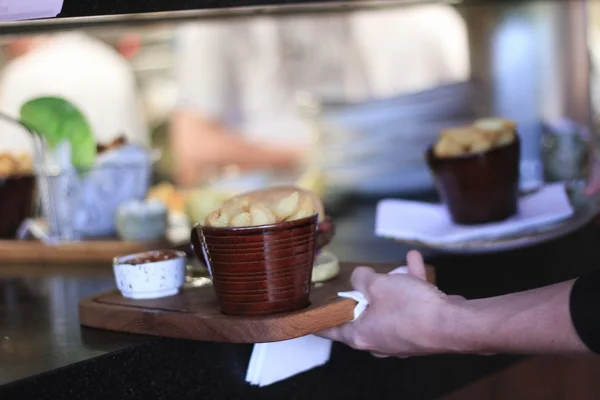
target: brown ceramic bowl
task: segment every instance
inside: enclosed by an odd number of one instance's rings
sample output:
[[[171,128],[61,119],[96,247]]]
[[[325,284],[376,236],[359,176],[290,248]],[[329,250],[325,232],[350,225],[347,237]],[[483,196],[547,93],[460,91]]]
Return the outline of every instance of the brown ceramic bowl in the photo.
[[[317,214],[313,216],[293,221],[261,226],[232,228],[218,228],[196,225],[192,231],[191,243],[196,256],[204,263],[214,282],[214,288],[223,314],[251,316],[293,311],[306,307],[309,303],[311,273],[316,251],[317,233]],[[212,252],[215,246],[230,245],[240,249],[240,253]],[[271,244],[276,244],[276,250],[272,250]],[[332,234],[330,229],[323,233]],[[249,244],[252,251],[248,251]]]
[[[239,235],[217,236],[211,233],[201,235],[210,241],[210,245],[233,243],[237,243],[238,245],[243,247],[261,245],[274,243],[276,244],[281,241],[294,241],[300,238],[304,238],[308,235],[315,234],[312,230],[313,226],[309,224],[306,225],[295,227],[294,233],[288,230],[283,232],[274,232],[270,231],[263,234],[259,232],[247,233],[243,233]],[[210,227],[210,229],[221,229],[225,230],[236,229],[246,229],[244,228],[216,228]],[[272,226],[277,224],[267,225],[265,226]],[[284,222],[280,224],[285,224],[288,222]]]
[[[270,271],[280,271],[282,272],[288,269],[287,266],[299,266],[307,264],[312,264],[313,260],[313,256],[309,253],[308,253],[271,260],[267,259],[260,261],[243,261],[244,256],[240,255],[237,261],[223,261],[215,260],[210,254],[207,261],[211,264],[219,264],[217,265],[227,264],[226,273],[232,274],[241,273],[250,274],[254,273],[259,274]],[[314,244],[310,244],[305,247],[314,249]],[[213,275],[221,275],[216,268]]]
[[[293,269],[280,273],[252,273],[244,274],[243,278],[238,277],[240,273],[228,274],[213,272],[213,279],[217,279],[214,283],[215,286],[227,286],[227,290],[242,290],[241,287],[245,290],[252,290],[252,288],[241,284],[245,284],[249,282],[256,282],[255,290],[268,290],[287,284],[286,282],[293,282],[298,279],[307,268],[303,263]],[[269,285],[265,283],[269,281]],[[252,280],[248,281],[249,277]]]
[[[274,291],[269,291],[261,293],[241,294],[232,294],[219,291],[217,296],[219,301],[242,303],[272,302],[292,299],[309,293],[310,289],[310,283],[307,283],[300,289],[295,285],[290,288]]]
[[[22,222],[33,215],[34,207],[36,183],[35,176],[31,175],[23,175],[0,179],[0,238],[5,239],[7,238],[14,239],[18,229]]]
[[[303,242],[295,243],[291,243],[287,246],[279,246],[275,249],[271,248],[259,252],[255,251],[244,253],[244,263],[249,262],[256,262],[273,261],[294,256],[302,256],[306,255],[305,251],[309,242],[305,241]],[[220,253],[210,249],[211,259],[214,262],[239,262],[240,256],[241,253]]]
[[[260,316],[269,315],[287,312],[304,308],[309,304],[306,299],[308,295],[301,295],[296,298],[272,301],[265,302],[265,301],[250,303],[232,302],[220,301],[221,309],[227,309],[229,315],[246,316]]]
[[[480,224],[504,220],[516,214],[518,205],[520,150],[520,141],[517,134],[514,141],[506,145],[495,148],[480,154],[472,154],[461,156],[445,158],[436,157],[431,146],[426,153],[426,160],[433,175],[436,186],[442,200],[447,206],[452,219],[455,223],[465,225]]]
[[[227,285],[219,287],[218,289],[221,294],[234,295],[255,295],[273,293],[278,293],[290,290],[295,287],[298,280],[304,279],[303,275],[299,275],[294,277],[287,277],[275,279],[268,279],[274,281],[272,285],[264,285],[265,288],[257,289],[258,286],[252,286],[252,282],[234,282],[235,284]]]
[[[250,273],[244,274],[244,278],[238,277],[239,273],[235,274],[228,274],[213,272],[213,278],[217,278],[215,284],[217,286],[223,283],[230,286],[230,290],[236,290],[238,289],[237,285],[242,283],[244,284],[249,282],[247,278],[251,278],[251,282],[258,281],[265,281],[258,284],[257,282],[256,289],[258,290],[274,288],[280,282],[285,283],[279,280],[287,279],[291,281],[298,279],[307,268],[305,264],[300,264],[299,266],[281,273]],[[266,284],[267,281],[278,281],[272,283]],[[252,288],[245,286],[246,290],[251,290]]]
[[[222,279],[215,283],[215,286],[219,286],[219,292],[226,294],[255,294],[274,293],[287,290],[295,286],[298,280],[302,280],[305,278],[299,273],[293,275],[278,277],[268,277],[268,279],[261,282],[249,281],[230,281],[223,283],[223,281],[227,281],[227,279]]]
[[[265,249],[274,250],[294,244],[298,244],[315,240],[315,235],[311,233],[306,235],[298,235],[298,237],[285,240],[275,241],[266,241],[262,243],[247,245],[208,245],[208,249],[212,252],[224,254],[258,252],[264,252]]]

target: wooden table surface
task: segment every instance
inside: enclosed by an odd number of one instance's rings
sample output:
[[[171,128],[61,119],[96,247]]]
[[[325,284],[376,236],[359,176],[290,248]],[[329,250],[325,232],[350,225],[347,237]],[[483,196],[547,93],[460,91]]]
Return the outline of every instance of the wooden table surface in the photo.
[[[102,263],[111,264],[113,257],[155,249],[172,247],[164,241],[150,242],[134,242],[115,240],[99,240],[85,241],[53,245],[48,245],[36,240],[0,240],[0,264],[30,264],[41,265],[56,264],[65,265],[72,264],[85,265]]]

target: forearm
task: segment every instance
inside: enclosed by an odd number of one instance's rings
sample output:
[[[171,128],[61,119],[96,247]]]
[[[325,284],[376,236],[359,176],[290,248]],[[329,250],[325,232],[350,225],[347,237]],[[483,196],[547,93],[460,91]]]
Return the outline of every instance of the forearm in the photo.
[[[235,164],[243,168],[280,167],[288,167],[299,161],[301,152],[295,149],[278,149],[249,142],[238,136],[230,133],[220,124],[203,118],[186,111],[176,112],[172,120],[171,130],[173,149],[179,159],[186,161],[187,167],[201,168],[207,166],[223,166]]]
[[[442,331],[443,347],[459,352],[485,354],[498,353],[536,354],[561,353],[585,353],[589,351],[580,339],[572,323],[569,306],[570,293],[574,280],[533,290],[484,299],[452,301]]]

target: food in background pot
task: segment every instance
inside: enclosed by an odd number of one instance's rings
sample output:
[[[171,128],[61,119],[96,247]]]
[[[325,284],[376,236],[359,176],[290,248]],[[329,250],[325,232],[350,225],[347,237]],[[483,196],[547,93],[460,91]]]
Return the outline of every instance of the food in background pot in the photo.
[[[441,132],[440,137],[434,148],[434,152],[437,157],[444,158],[472,154],[482,153],[489,150],[506,145],[514,141],[516,136],[516,124],[512,121],[500,118],[486,118],[475,121],[473,124],[467,126],[448,129]]]
[[[97,144],[97,153],[100,154],[108,151],[115,150],[127,144],[127,139],[126,137],[121,135],[109,143],[105,145],[103,144]]]
[[[520,143],[514,122],[499,118],[489,118],[476,121],[469,126],[447,130],[441,133],[440,140],[426,151],[425,156],[441,198],[447,206],[453,223],[467,225],[481,224],[501,221],[514,215],[518,210]]]
[[[219,207],[226,200],[233,195],[230,193],[208,188],[203,188],[201,189],[194,189],[186,196],[184,209],[187,216],[192,223],[203,222],[207,215]]]
[[[31,156],[25,153],[19,153],[15,154],[9,153],[0,153],[0,178],[6,178],[16,176],[30,175],[33,173],[33,169],[32,160]]]
[[[324,251],[318,255],[313,266],[311,281],[314,283],[326,282],[338,276],[340,269],[338,258],[332,253]]]
[[[164,203],[168,207],[169,211],[174,212],[184,213],[186,205],[189,195],[184,191],[178,189],[169,182],[162,182],[149,189],[147,197],[150,200],[158,200]]]

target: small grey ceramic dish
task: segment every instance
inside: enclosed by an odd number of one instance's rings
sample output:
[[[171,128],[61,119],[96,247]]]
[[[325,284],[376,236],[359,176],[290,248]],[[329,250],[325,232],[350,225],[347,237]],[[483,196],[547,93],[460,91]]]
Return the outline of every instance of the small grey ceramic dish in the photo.
[[[116,226],[119,237],[124,240],[133,241],[153,241],[158,240],[164,237],[168,226],[168,209],[163,203],[157,200],[149,200],[143,201],[137,200],[133,200],[119,206],[116,213]]]

